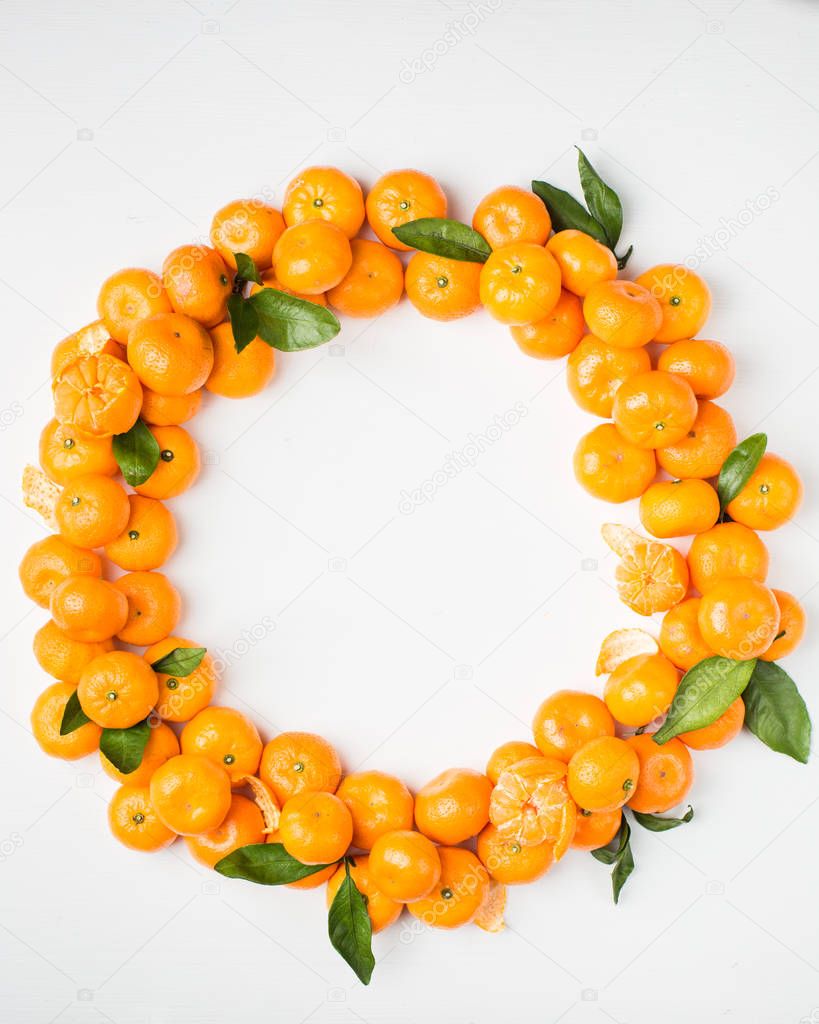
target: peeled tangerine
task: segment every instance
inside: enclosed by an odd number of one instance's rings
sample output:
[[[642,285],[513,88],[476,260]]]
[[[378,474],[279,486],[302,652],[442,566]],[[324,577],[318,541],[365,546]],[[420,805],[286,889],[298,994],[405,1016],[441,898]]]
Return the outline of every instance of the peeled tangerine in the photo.
[[[562,857],[571,842],[575,828],[576,808],[566,788],[566,765],[554,758],[539,756],[521,761],[501,773],[492,792],[489,814],[491,822],[502,836],[515,839],[523,846],[533,846],[545,842],[554,844],[553,854],[555,862]]]
[[[623,602],[639,614],[646,615],[668,610],[684,598],[688,588],[689,576],[688,568],[684,558],[675,548],[643,537],[625,526],[608,523],[603,526],[601,532],[607,544],[621,559],[615,573],[617,592]]]

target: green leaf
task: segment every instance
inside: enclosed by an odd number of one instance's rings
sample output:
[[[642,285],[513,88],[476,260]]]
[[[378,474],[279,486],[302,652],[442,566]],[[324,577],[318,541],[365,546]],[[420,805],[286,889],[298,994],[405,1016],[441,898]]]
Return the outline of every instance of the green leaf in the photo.
[[[89,717],[84,713],[80,704],[76,689],[69,698],[65,706],[60,726],[60,735],[63,736],[67,735],[91,721]]]
[[[125,774],[129,774],[137,769],[141,764],[145,748],[151,733],[151,725],[146,720],[124,729],[103,728],[100,740],[100,750],[119,771]]]
[[[152,433],[141,419],[137,419],[129,431],[114,436],[112,441],[114,456],[127,483],[132,486],[137,486],[146,482],[157,467],[160,457],[160,446]]]
[[[264,885],[281,885],[300,880],[325,869],[329,865],[305,865],[293,858],[280,843],[259,843],[240,847],[216,863],[215,869],[226,877],[241,879]]]
[[[616,192],[602,180],[583,152],[578,146],[578,169],[582,188],[589,211],[602,226],[605,232],[609,248],[614,249],[620,237],[623,220],[622,204]]]
[[[340,322],[329,309],[271,288],[264,288],[248,299],[246,303],[252,305],[258,318],[258,336],[274,348],[288,352],[300,351],[316,347],[329,341],[340,332]]]
[[[635,865],[629,841],[627,841],[623,854],[618,860],[611,874],[613,898],[615,904],[619,904],[619,898],[621,891],[627,880],[634,870]]]
[[[703,728],[718,719],[745,689],[756,664],[755,660],[739,661],[719,656],[712,656],[696,664],[683,676],[663,725],[652,737],[660,745],[681,733]]]
[[[607,865],[613,865],[613,870],[611,874],[613,898],[616,905],[619,901],[619,895],[627,879],[633,871],[635,866],[630,846],[631,829],[624,815],[618,833],[608,845],[591,851],[592,856],[599,861]]]
[[[608,245],[606,233],[601,224],[570,194],[543,181],[533,180],[531,189],[538,195],[548,208],[554,230],[576,229],[585,232],[603,244]]]
[[[694,816],[693,808],[689,805],[687,812],[681,818],[667,817],[630,810],[638,824],[650,831],[655,832],[664,832],[678,827],[691,821]]]
[[[750,436],[738,444],[726,458],[720,471],[717,483],[717,489],[720,501],[720,510],[722,514],[728,504],[739,494],[756,468],[767,447],[767,434],[758,433]]]
[[[199,667],[206,652],[206,648],[180,648],[174,649],[166,655],[155,662],[151,666],[155,672],[182,678],[188,676]]]
[[[807,763],[810,751],[811,721],[804,701],[791,677],[774,662],[758,661],[743,696],[745,707],[745,724],[753,734],[773,750],[787,755],[802,763]]]
[[[256,310],[250,301],[240,294],[234,293],[228,297],[227,306],[236,352],[240,353],[256,338],[259,332],[259,319]]]
[[[357,888],[350,873],[349,861],[345,860],[346,875],[339,888],[329,910],[328,921],[329,934],[332,945],[353,970],[364,985],[369,984],[375,964],[371,946],[372,936],[372,928],[365,899]]]
[[[394,235],[403,243],[418,250],[443,257],[463,261],[484,263],[491,253],[491,248],[482,235],[471,227],[456,220],[428,217],[409,222],[392,230]]]
[[[255,264],[252,258],[246,254],[238,252],[234,254],[237,268],[237,276],[244,281],[251,281],[261,286],[262,281]]]

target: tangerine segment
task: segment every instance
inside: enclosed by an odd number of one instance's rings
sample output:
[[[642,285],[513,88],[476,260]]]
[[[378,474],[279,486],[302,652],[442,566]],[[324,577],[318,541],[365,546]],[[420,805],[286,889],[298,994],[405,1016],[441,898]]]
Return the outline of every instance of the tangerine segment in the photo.
[[[668,446],[684,438],[692,427],[698,412],[697,401],[689,384],[682,378],[654,370],[632,377],[621,385],[614,398],[612,415],[618,430],[626,440],[640,447],[654,449]]]
[[[373,843],[369,858],[369,868],[371,877],[376,887],[389,898],[401,903],[411,902],[427,896],[439,881],[442,869],[438,849],[427,837],[418,832],[410,830],[396,830],[382,835]]]
[[[89,754],[98,748],[102,730],[97,724],[90,722],[83,725],[66,735],[60,735],[60,729],[66,705],[75,690],[73,683],[67,682],[55,682],[46,688],[37,699],[32,709],[30,718],[33,736],[43,752],[50,756],[67,760],[76,760]]]
[[[685,597],[688,588],[689,576],[688,566],[682,555],[674,547],[646,539],[626,527],[608,523],[603,526],[601,532],[605,541],[621,559],[615,571],[616,587],[621,600],[639,614],[648,615],[671,608]]]
[[[492,792],[489,810],[489,819],[503,837],[515,839],[523,846],[535,846],[546,841],[552,844],[555,862],[560,859],[568,847],[574,834],[576,809],[566,786],[566,764],[554,758],[540,756],[524,760],[503,772]]]
[[[653,451],[638,447],[624,440],[613,423],[605,423],[595,428],[579,440],[573,456],[573,466],[576,479],[587,492],[600,499],[617,504],[639,497],[656,476],[656,458]]]
[[[760,657],[765,661],[776,661],[792,652],[799,644],[804,636],[806,625],[806,616],[805,609],[795,596],[783,590],[773,589],[773,593],[780,610],[780,623],[776,638],[772,644]]]
[[[471,922],[478,913],[488,892],[490,879],[487,870],[475,854],[468,850],[455,847],[439,847],[438,852],[441,863],[441,874],[438,882],[427,897],[407,904],[409,912],[427,926],[448,929],[458,927]]]
[[[505,836],[493,825],[489,824],[480,833],[477,840],[477,854],[493,879],[505,885],[521,884],[533,881],[543,876],[555,862],[553,845],[547,841],[536,845],[524,846],[519,840]]]
[[[260,778],[270,787],[280,805],[298,793],[323,791],[335,793],[341,780],[342,767],[338,753],[332,745],[322,737],[308,732],[293,731],[280,733],[266,744],[263,750],[259,771]]]
[[[689,748],[699,750],[717,749],[725,745],[737,736],[741,730],[744,723],[745,707],[742,697],[738,697],[721,716],[709,725],[699,729],[680,734],[678,738]]]
[[[607,635],[602,643],[595,668],[595,675],[609,674],[625,661],[638,655],[650,655],[658,653],[659,648],[656,640],[644,630],[636,628],[627,628],[614,631]]]
[[[475,210],[472,220],[472,227],[482,235],[493,250],[515,242],[530,242],[545,246],[551,231],[551,218],[545,205],[539,197],[532,192],[517,186],[508,185],[499,187],[482,198]]]
[[[561,273],[556,260],[544,247],[531,243],[514,243],[492,252],[480,269],[480,300],[492,317],[509,326],[525,325],[541,320],[553,310],[559,300],[561,291]]]
[[[55,416],[60,423],[92,437],[102,438],[126,432],[132,427],[138,417],[142,402],[142,388],[133,369],[126,363],[112,355],[103,354],[80,358],[64,367],[54,380],[53,389]]]
[[[411,251],[411,246],[399,241],[392,230],[414,220],[431,217],[445,217],[447,212],[447,199],[439,183],[428,174],[415,170],[395,170],[387,173],[377,180],[368,193],[365,205],[367,221],[380,241],[391,248],[403,251]]]
[[[180,754],[170,758],[153,773],[150,784],[150,799],[160,820],[171,830],[181,835],[200,835],[217,829],[223,822],[229,811],[232,799],[230,780],[226,772],[207,758],[196,754]]]
[[[285,802],[281,810],[279,831],[282,843],[289,854],[304,864],[329,864],[343,857],[350,845],[353,833],[353,822],[348,808],[340,798],[331,793],[302,791]]]
[[[694,777],[693,762],[687,747],[679,738],[674,738],[659,746],[649,734],[631,736],[626,742],[639,759],[639,775],[636,786],[630,796],[628,802],[630,808],[641,813],[664,813],[681,803],[690,789]]]
[[[239,794],[233,794],[227,814],[219,826],[212,831],[185,837],[185,843],[192,856],[200,863],[207,867],[213,868],[219,861],[240,847],[265,842],[264,821],[261,810],[254,802]]]
[[[569,792],[579,808],[590,811],[612,811],[622,806],[629,798],[638,782],[640,770],[640,763],[636,752],[622,739],[607,736],[595,739],[586,744],[572,757],[568,767],[567,783]]]
[[[533,722],[533,734],[539,751],[548,758],[552,758],[565,763],[588,741],[601,736],[614,736],[615,723],[610,713],[601,699],[584,691],[560,690],[546,698],[536,712]]]
[[[352,844],[362,850],[370,850],[379,837],[389,832],[411,829],[413,824],[414,801],[411,792],[400,779],[385,772],[371,770],[352,773],[343,778],[336,795],[347,805],[352,817],[354,830]]]
[[[616,348],[590,333],[581,339],[567,361],[567,385],[570,393],[581,409],[607,419],[611,416],[616,393],[624,382],[637,375],[651,371],[651,360],[645,348],[629,349]]]
[[[486,824],[489,819],[489,809],[492,784],[484,774],[467,768],[453,768],[441,773],[423,786],[416,795],[415,806],[415,817],[417,828],[435,842],[451,845],[463,842],[477,834]]]
[[[19,567],[18,573],[25,595],[42,607],[47,608],[53,591],[57,584],[70,575],[85,575],[102,577],[102,559],[94,552],[70,543],[59,536],[49,536],[34,543],[25,553]]]
[[[137,655],[123,651],[112,651],[99,656],[89,663],[81,674],[77,689],[77,695],[83,711],[91,720],[104,728],[125,729],[147,718],[157,701],[157,676],[146,662]]]
[[[759,657],[769,649],[779,631],[780,609],[773,591],[755,580],[744,578],[736,578],[720,581],[702,597],[698,613],[698,624],[704,640],[716,654],[736,660],[748,660]]]
[[[786,460],[772,453],[765,453],[743,488],[727,507],[728,514],[736,521],[750,528],[758,530],[769,530],[776,529],[795,516],[801,505],[804,491],[801,479],[792,465]]]
[[[117,791],[112,798],[108,811],[109,828],[117,840],[130,849],[142,852],[154,852],[166,848],[176,840],[176,833],[162,822],[152,802],[149,788],[145,786],[123,785]]]

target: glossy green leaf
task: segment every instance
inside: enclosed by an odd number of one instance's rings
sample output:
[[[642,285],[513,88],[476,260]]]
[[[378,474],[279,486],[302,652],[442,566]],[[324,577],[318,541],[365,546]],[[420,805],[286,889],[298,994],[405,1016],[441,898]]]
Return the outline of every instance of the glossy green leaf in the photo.
[[[60,726],[60,735],[65,736],[91,721],[82,709],[76,689],[69,698],[65,706]]]
[[[620,892],[635,866],[630,845],[631,829],[624,815],[617,834],[608,845],[591,851],[591,855],[600,862],[613,867],[611,875],[613,898],[616,905],[619,901]]]
[[[259,330],[259,320],[257,312],[251,302],[240,294],[234,293],[227,298],[227,309],[236,351],[240,353],[257,337]]]
[[[345,860],[346,875],[339,888],[329,909],[328,926],[330,940],[333,946],[352,969],[365,986],[369,984],[375,964],[371,946],[372,942],[372,928],[365,899],[357,888],[350,873],[349,861]]]
[[[245,253],[234,253],[237,269],[237,276],[244,281],[249,281],[261,285],[262,281],[253,259]]]
[[[112,442],[114,456],[126,482],[132,486],[138,486],[146,482],[157,467],[160,457],[160,446],[152,433],[141,419],[137,419],[129,431],[114,436]]]
[[[787,755],[802,763],[807,763],[810,751],[811,733],[811,721],[804,701],[791,677],[774,662],[758,661],[743,696],[745,707],[745,724],[753,734],[773,750]]]
[[[418,219],[393,229],[393,233],[401,242],[418,250],[443,257],[463,261],[484,263],[491,253],[491,248],[482,235],[471,227],[456,220],[429,217]]]
[[[743,693],[754,670],[755,661],[737,661],[719,656],[712,656],[696,664],[683,676],[663,725],[653,736],[654,741],[661,744],[682,733],[702,728],[713,723]]]
[[[100,739],[100,750],[119,771],[125,774],[129,774],[137,769],[142,762],[144,751],[151,733],[151,727],[146,719],[128,728],[120,729],[104,728]]]
[[[609,248],[614,249],[620,237],[623,221],[622,205],[618,195],[599,175],[583,152],[578,147],[578,168],[581,184],[588,209],[592,215],[602,226],[605,232]]]
[[[691,821],[695,815],[693,809],[690,805],[687,811],[681,818],[669,817],[664,817],[659,815],[631,810],[636,822],[646,829],[653,832],[664,832],[678,827]]]
[[[750,436],[738,444],[727,457],[721,468],[717,483],[717,489],[720,501],[721,514],[730,502],[739,494],[756,468],[767,447],[767,434],[758,433]]]
[[[280,843],[259,843],[240,847],[216,863],[215,868],[218,872],[227,877],[245,880],[264,885],[280,885],[298,881],[325,869],[329,865],[306,865],[293,858]]]
[[[582,205],[582,204],[567,192],[545,182],[534,180],[531,189],[538,195],[548,208],[554,230],[576,229],[585,232],[603,244],[608,246],[608,240],[604,228]]]
[[[300,351],[316,347],[329,341],[340,332],[340,322],[330,310],[315,303],[266,287],[245,301],[254,309],[258,319],[258,336],[274,348],[289,352]]]
[[[181,678],[188,676],[199,667],[206,653],[206,648],[188,648],[180,647],[174,649],[151,665],[155,672]]]

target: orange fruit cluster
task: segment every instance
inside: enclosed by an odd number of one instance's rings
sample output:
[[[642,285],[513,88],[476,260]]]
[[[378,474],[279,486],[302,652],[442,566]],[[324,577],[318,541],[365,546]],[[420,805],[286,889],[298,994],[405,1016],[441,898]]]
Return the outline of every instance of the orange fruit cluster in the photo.
[[[45,504],[57,531],[26,551],[19,572],[25,593],[51,615],[34,637],[34,657],[53,681],[31,711],[34,736],[47,755],[71,759],[98,752],[104,769],[119,785],[108,808],[111,833],[132,850],[158,851],[182,836],[194,858],[211,868],[240,849],[274,845],[310,872],[288,884],[304,890],[326,882],[329,903],[349,877],[365,901],[373,932],[394,923],[404,909],[430,927],[452,928],[474,921],[493,931],[502,912],[504,886],[537,880],[571,849],[599,849],[618,835],[625,805],[646,815],[666,812],[684,800],[694,777],[690,750],[722,747],[741,729],[745,707],[739,697],[718,721],[659,746],[645,730],[669,711],[682,673],[714,653],[732,658],[777,659],[795,649],[805,629],[804,611],[795,596],[767,587],[768,552],[757,532],[774,529],[793,517],[803,494],[799,476],[786,460],[767,453],[723,511],[713,481],[738,440],[730,415],[716,403],[734,380],[734,359],[720,342],[697,339],[712,303],[705,281],[686,267],[667,264],[623,281],[611,249],[578,230],[553,231],[549,212],[537,195],[507,185],[480,201],[472,222],[492,250],[482,264],[412,250],[392,232],[417,219],[446,217],[447,197],[433,177],[412,169],[386,173],[365,196],[358,182],[337,168],[312,166],[289,183],[281,211],[255,199],[232,201],[214,215],[210,245],[182,245],[165,258],[160,274],[136,268],[116,272],[100,287],[97,321],[58,344],[52,361],[54,416],[41,433],[39,505]],[[580,440],[573,459],[577,479],[590,494],[614,503],[639,498],[639,518],[654,540],[609,523],[603,536],[619,556],[616,588],[627,605],[642,615],[665,612],[658,640],[626,630],[606,638],[597,668],[607,676],[602,698],[579,690],[561,690],[546,698],[535,713],[531,740],[509,740],[492,753],[484,771],[450,767],[413,793],[399,778],[374,770],[345,773],[331,743],[308,732],[283,732],[265,743],[253,723],[238,710],[213,704],[217,682],[214,661],[191,641],[175,635],[182,609],[180,594],[161,569],[176,547],[178,529],[169,503],[193,485],[201,466],[198,445],[186,428],[207,393],[232,398],[256,395],[276,374],[274,350],[259,337],[237,353],[227,312],[239,253],[252,257],[263,284],[354,317],[379,317],[406,296],[423,315],[445,322],[481,308],[505,325],[522,351],[539,358],[567,357],[568,388],[582,409],[605,420]],[[153,472],[129,490],[120,477],[115,440],[140,420],[160,453]],[[116,729],[142,744],[136,763],[119,762],[105,739]],[[695,535],[686,556],[663,540]],[[358,237],[366,223],[377,240]]]

